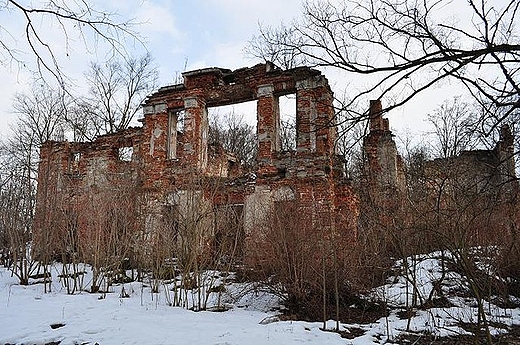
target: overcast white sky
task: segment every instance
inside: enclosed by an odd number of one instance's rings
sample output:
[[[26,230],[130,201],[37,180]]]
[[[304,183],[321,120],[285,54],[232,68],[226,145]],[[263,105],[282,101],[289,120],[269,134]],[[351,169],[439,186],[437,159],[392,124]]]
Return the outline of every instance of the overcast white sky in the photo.
[[[275,25],[282,21],[289,21],[300,12],[301,0],[295,0],[172,0],[96,0],[91,2],[98,9],[118,13],[122,19],[132,18],[143,24],[136,28],[145,39],[147,48],[154,58],[160,72],[159,85],[171,84],[182,71],[214,66],[232,69],[252,65],[258,62],[246,59],[242,51],[247,42],[257,30],[259,23]],[[9,123],[13,122],[12,106],[14,93],[26,91],[29,84],[29,73],[13,64],[9,67],[0,66],[0,133],[5,133]],[[61,61],[65,71],[79,86],[90,61],[104,58],[91,49],[88,54],[79,40],[72,43],[68,51],[69,55]],[[23,19],[19,13],[2,9],[0,3],[0,26],[11,31],[12,38],[0,29],[0,39],[23,42]],[[57,34],[51,42],[58,53],[64,56],[64,39]],[[36,23],[44,33],[58,29],[49,22]],[[136,55],[144,54],[145,50],[141,45],[135,45]],[[27,55],[30,63],[31,57]],[[24,49],[22,44],[19,49]]]
[[[249,40],[258,30],[258,23],[276,26],[282,21],[289,22],[301,13],[301,0],[116,0],[92,1],[98,9],[118,13],[121,18],[133,18],[142,24],[137,29],[146,40],[146,46],[154,58],[160,72],[159,86],[172,84],[182,71],[208,67],[221,67],[233,69],[246,66],[251,66],[259,62],[248,59],[244,56],[243,49]],[[49,22],[36,23],[43,32],[50,32],[51,42],[58,53],[65,71],[78,86],[82,84],[83,74],[91,60],[103,60],[103,55],[93,50],[86,52],[83,45],[72,36],[73,42],[67,51],[64,45],[64,39],[58,35],[52,36],[56,26]],[[13,123],[15,117],[12,111],[13,94],[27,90],[29,83],[28,73],[14,65],[10,68],[0,67],[0,133],[5,134],[10,123]],[[441,97],[425,95],[409,107],[394,111],[389,114],[391,126],[401,132],[408,127],[416,134],[427,129],[423,116],[441,101]],[[4,28],[11,29],[12,40],[23,42],[23,22],[19,14],[0,9],[0,22]],[[334,91],[343,94],[345,86],[333,75],[327,74]],[[143,46],[128,47],[136,50],[135,54],[140,55],[145,53]],[[5,32],[0,31],[0,39],[6,39]]]

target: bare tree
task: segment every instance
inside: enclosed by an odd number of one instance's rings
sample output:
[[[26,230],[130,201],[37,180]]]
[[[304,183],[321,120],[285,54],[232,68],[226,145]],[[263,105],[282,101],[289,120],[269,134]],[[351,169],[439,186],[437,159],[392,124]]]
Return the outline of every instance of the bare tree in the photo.
[[[486,339],[487,343],[491,343],[485,303],[498,296],[506,300],[510,294],[514,294],[517,274],[508,269],[513,266],[518,252],[515,245],[518,214],[518,183],[510,178],[508,162],[510,156],[501,154],[496,150],[475,150],[456,156],[463,147],[463,131],[472,128],[457,121],[457,113],[444,112],[437,126],[439,139],[446,139],[441,146],[446,156],[433,160],[428,159],[428,147],[419,147],[410,150],[406,156],[407,193],[401,214],[397,215],[398,220],[405,219],[404,228],[396,228],[391,239],[392,247],[402,259],[408,258],[411,264],[407,268],[413,273],[416,254],[439,250],[442,268],[441,276],[433,283],[432,289],[422,296],[415,291],[415,280],[413,274],[407,279],[418,298],[406,307],[427,306],[437,299],[444,298],[442,286],[447,275],[448,267],[454,268],[462,276],[461,283],[475,300],[477,308],[475,335],[478,339]],[[495,137],[496,142],[490,146],[501,145],[511,138]],[[494,155],[495,160],[485,160]],[[472,140],[479,138],[472,133]],[[506,282],[515,282],[507,286]],[[497,279],[500,274],[505,275]]]
[[[15,112],[19,117],[15,126],[13,126],[13,134],[3,143],[4,161],[8,174],[3,176],[10,176],[14,177],[13,172],[19,171],[23,171],[23,178],[33,186],[36,178],[38,159],[38,150],[41,144],[49,140],[59,140],[63,139],[65,128],[65,116],[66,110],[63,93],[54,90],[45,84],[41,85],[35,84],[30,93],[24,94],[16,94],[13,105]]]
[[[0,191],[2,208],[0,217],[10,250],[13,255],[13,272],[18,275],[21,283],[26,285],[34,263],[31,258],[29,243],[31,238],[36,190],[36,181],[39,145],[48,140],[58,139],[63,136],[65,113],[63,94],[53,90],[46,85],[40,85],[34,84],[31,93],[15,95],[14,106],[15,112],[19,115],[17,126],[13,128],[13,135],[2,143],[0,149],[0,172],[1,180]]]
[[[296,150],[296,118],[288,118],[286,119],[281,119],[280,124],[280,140],[281,150],[285,151],[289,151]]]
[[[444,102],[441,106],[436,109],[430,114],[428,114],[428,120],[434,127],[433,135],[437,143],[433,145],[435,151],[434,153],[437,157],[444,158],[456,156],[462,151],[474,148],[477,144],[478,136],[477,138],[476,125],[474,119],[476,116],[469,104],[461,100],[460,97],[455,97],[453,100]]]
[[[265,27],[261,27],[259,35],[251,40],[249,45],[246,49],[246,53],[269,61],[275,62],[281,67],[285,69],[290,69],[296,67],[302,62],[301,55],[297,49],[293,49],[294,30],[289,26],[287,26],[282,23],[279,28],[274,28],[269,26]]]
[[[254,130],[254,127],[244,122],[243,116],[233,112],[225,115],[215,114],[211,118],[209,134],[209,142],[219,144],[230,153],[234,154],[243,165],[251,167],[253,166],[256,155],[257,146],[256,141],[256,134]]]
[[[18,116],[17,122],[13,128],[13,135],[5,141],[5,150],[10,153],[11,164],[24,167],[28,173],[27,178],[34,182],[37,172],[38,156],[38,152],[40,145],[49,140],[63,140],[64,133],[66,129],[66,115],[67,109],[66,98],[63,92],[52,89],[49,85],[35,83],[29,93],[15,95],[13,105],[14,111]]]
[[[18,119],[12,135],[1,145],[0,174],[2,183],[0,190],[3,207],[1,218],[4,225],[3,237],[10,250],[16,256],[12,259],[18,266],[17,270],[21,282],[26,283],[31,260],[28,244],[31,239],[39,156],[39,146],[50,140],[63,140],[66,134],[72,130],[76,140],[92,139],[97,135],[127,127],[145,95],[155,84],[156,72],[151,65],[151,59],[148,55],[140,59],[126,60],[126,64],[116,64],[111,66],[117,66],[108,83],[104,83],[102,67],[96,70],[98,91],[106,87],[109,91],[95,104],[81,100],[72,102],[70,89],[67,93],[60,88],[54,89],[47,83],[35,83],[29,93],[15,95],[13,106]],[[74,216],[66,209],[60,209],[56,211],[62,215],[63,221],[50,219],[48,225],[52,228],[58,228],[66,235],[74,228]],[[40,259],[48,263],[51,259],[51,251],[44,248],[36,248]],[[99,117],[94,116],[97,109],[106,109]],[[77,244],[74,238],[66,243],[74,248]],[[45,239],[44,244],[55,239],[50,237]],[[112,221],[119,218],[111,216]],[[98,266],[107,264],[97,262]],[[129,219],[125,212],[125,219]],[[109,226],[115,226],[113,222]]]
[[[93,114],[93,110],[88,98],[83,96],[74,99],[69,108],[66,116],[67,128],[72,132],[72,141],[93,141],[98,134],[104,133],[104,127],[102,122]]]
[[[36,148],[47,140],[62,140],[71,133],[75,141],[93,140],[96,136],[114,132],[128,127],[137,114],[144,99],[156,86],[157,78],[157,72],[150,54],[137,58],[133,58],[109,62],[103,65],[91,62],[91,69],[86,75],[90,88],[88,96],[73,96],[73,89],[69,88],[66,92],[59,87],[54,87],[47,83],[40,82],[36,80],[29,92],[16,94],[13,106],[19,118],[15,131],[24,132],[26,137],[34,137]]]
[[[285,67],[287,58],[298,64],[337,68],[347,72],[367,76],[365,85],[342,106],[349,109],[366,98],[377,99],[385,98],[388,110],[404,104],[425,90],[430,89],[444,80],[453,79],[463,84],[478,103],[485,107],[496,107],[505,109],[503,116],[497,119],[495,125],[501,122],[519,107],[520,81],[518,77],[520,54],[519,33],[516,24],[520,3],[515,0],[501,1],[469,0],[463,5],[459,2],[445,0],[433,1],[408,0],[404,1],[380,0],[335,2],[324,0],[309,0],[304,3],[302,19],[275,29],[267,27],[260,28],[260,35],[253,38],[247,51],[250,55],[279,63]],[[461,10],[465,10],[458,22],[451,16]]]
[[[54,0],[42,1],[35,4],[28,4],[18,1],[8,0],[0,4],[0,11],[9,12],[11,16],[18,16],[20,20],[14,20],[8,23],[0,24],[0,64],[8,69],[14,64],[21,69],[28,69],[35,72],[45,80],[45,75],[49,73],[56,79],[61,87],[66,85],[66,78],[62,72],[59,49],[54,43],[57,37],[52,35],[57,33],[64,44],[66,57],[72,55],[74,51],[71,44],[74,40],[82,42],[89,51],[100,41],[107,43],[114,55],[125,55],[125,38],[139,39],[138,35],[133,31],[134,22],[128,20],[118,21],[116,15],[96,8],[87,2],[78,0],[67,1],[63,0]],[[48,25],[48,29],[42,29],[42,25]],[[18,38],[23,35],[22,41]]]
[[[13,104],[14,112],[19,116],[16,130],[21,132],[27,139],[30,137],[34,138],[35,144],[38,147],[46,141],[51,140],[62,140],[66,129],[65,124],[67,108],[67,100],[65,95],[62,91],[51,88],[49,85],[35,82],[32,86],[32,89],[27,93],[19,93],[15,95]]]
[[[27,285],[29,280],[29,276],[33,270],[35,265],[30,258],[30,246],[29,246],[31,235],[33,214],[32,210],[34,201],[35,190],[30,175],[30,166],[26,164],[26,160],[20,160],[21,155],[13,156],[13,152],[9,146],[5,145],[0,150],[2,160],[0,199],[0,223],[1,231],[7,246],[3,251],[7,253],[10,259],[11,269],[14,275],[16,275],[22,285]]]
[[[114,133],[129,126],[139,110],[144,99],[156,87],[158,75],[157,70],[153,64],[153,58],[147,54],[139,58],[129,58],[118,61],[112,61],[105,64],[91,63],[90,69],[85,75],[90,88],[89,92],[90,96],[83,102],[79,104],[83,112],[89,115],[97,134]],[[76,126],[77,130],[81,126]]]
[[[84,203],[80,206],[79,221],[86,225],[84,230],[78,236],[78,250],[83,261],[91,264],[93,275],[90,292],[107,291],[115,277],[121,273],[123,261],[130,258],[132,249],[135,243],[138,225],[137,214],[135,207],[136,192],[129,181],[129,177],[119,173],[116,177],[118,181],[117,186],[110,194],[90,195],[85,198],[89,201]]]

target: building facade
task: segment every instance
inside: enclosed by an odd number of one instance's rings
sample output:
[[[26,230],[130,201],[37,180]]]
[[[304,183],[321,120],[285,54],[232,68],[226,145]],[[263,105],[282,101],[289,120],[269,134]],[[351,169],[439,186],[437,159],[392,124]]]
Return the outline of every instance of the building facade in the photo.
[[[148,97],[143,106],[142,126],[99,137],[94,142],[47,142],[41,147],[34,233],[35,243],[46,243],[54,251],[77,250],[75,243],[85,243],[100,228],[116,228],[140,234],[142,240],[152,239],[157,232],[176,234],[182,232],[199,233],[197,245],[210,251],[237,249],[244,261],[257,262],[262,260],[263,229],[267,227],[273,211],[284,208],[294,213],[286,216],[298,218],[303,211],[308,222],[317,229],[331,229],[353,239],[357,232],[358,198],[345,178],[341,160],[335,153],[336,131],[332,92],[326,79],[319,71],[305,67],[283,70],[270,63],[233,71],[220,68],[210,68],[183,73],[184,83],[164,87]],[[258,150],[255,171],[243,171],[235,157],[208,139],[209,123],[208,108],[241,103],[256,100],[257,137]],[[282,152],[280,142],[280,116],[279,97],[293,94],[296,98],[296,150]],[[103,224],[108,215],[113,224]],[[227,233],[230,228],[236,229],[232,234]]]

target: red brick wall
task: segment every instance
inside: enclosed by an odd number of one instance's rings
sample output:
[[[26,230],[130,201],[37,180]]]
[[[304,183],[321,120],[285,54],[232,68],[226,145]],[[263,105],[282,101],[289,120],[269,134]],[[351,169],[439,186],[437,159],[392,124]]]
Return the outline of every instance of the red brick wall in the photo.
[[[35,238],[43,244],[44,234],[50,231],[58,233],[46,219],[54,219],[48,213],[58,214],[55,208],[48,209],[50,204],[72,207],[77,216],[78,234],[87,240],[91,230],[86,212],[94,212],[91,208],[79,207],[93,200],[116,202],[112,193],[123,185],[131,187],[131,205],[127,209],[134,209],[138,216],[135,222],[136,231],[154,231],[146,226],[160,223],[165,207],[175,201],[175,193],[183,190],[202,191],[205,199],[215,205],[246,205],[249,197],[255,195],[257,187],[267,188],[271,194],[269,203],[282,200],[286,191],[291,190],[293,201],[297,203],[299,212],[306,212],[317,232],[322,227],[333,228],[355,239],[358,210],[358,198],[343,177],[341,165],[334,152],[336,133],[334,122],[333,96],[327,81],[319,71],[304,67],[283,71],[270,63],[233,71],[213,68],[185,73],[185,84],[166,86],[145,100],[143,127],[101,137],[90,143],[47,143],[42,145],[38,195],[36,207]],[[257,119],[258,149],[256,179],[244,174],[235,166],[230,170],[229,156],[222,150],[208,149],[207,136],[207,107],[238,103],[257,99]],[[295,93],[297,97],[297,128],[298,143],[296,152],[280,152],[278,96]],[[185,110],[186,116],[184,133],[177,133],[177,159],[168,159],[168,129],[169,113]],[[249,228],[244,245],[244,254],[250,262],[262,259],[262,235]],[[131,162],[122,162],[116,157],[120,146],[132,146],[135,152]],[[70,157],[75,152],[80,152],[82,158],[70,173]],[[152,218],[157,218],[157,222],[148,222]],[[64,244],[55,244],[57,250]]]

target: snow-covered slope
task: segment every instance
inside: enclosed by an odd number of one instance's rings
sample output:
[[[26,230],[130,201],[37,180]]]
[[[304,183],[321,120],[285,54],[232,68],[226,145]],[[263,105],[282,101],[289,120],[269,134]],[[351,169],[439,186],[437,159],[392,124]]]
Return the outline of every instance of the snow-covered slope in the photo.
[[[341,344],[345,343],[337,333],[319,331],[320,323],[295,322],[267,322],[273,314],[251,307],[252,299],[255,295],[242,296],[242,307],[237,306],[225,312],[211,312],[207,311],[195,312],[178,307],[168,307],[164,291],[157,294],[150,293],[150,289],[139,283],[133,283],[115,286],[112,293],[102,294],[92,294],[84,292],[74,295],[67,295],[56,276],[53,280],[52,293],[43,293],[43,284],[20,286],[5,268],[0,268],[0,344],[46,344],[59,341],[61,345],[72,344],[208,344],[299,344],[303,342],[309,344]],[[258,307],[265,307],[270,296],[261,296],[257,293],[260,302]],[[121,290],[123,286],[129,298],[120,298]]]
[[[274,296],[258,289],[252,284],[224,282],[218,278],[212,280],[213,286],[225,286],[208,294],[208,309],[217,305],[226,307],[224,312],[201,311],[197,312],[170,306],[172,299],[171,285],[161,284],[158,293],[152,293],[149,284],[135,282],[111,286],[110,292],[93,294],[83,291],[69,296],[58,275],[59,264],[54,265],[51,292],[45,294],[43,284],[34,282],[28,286],[21,286],[6,268],[0,268],[0,344],[128,344],[300,344],[380,344],[390,340],[394,341],[407,332],[424,332],[437,336],[452,336],[468,333],[460,325],[476,321],[477,307],[474,299],[458,292],[465,290],[464,279],[453,271],[443,277],[441,289],[447,300],[446,305],[423,308],[413,308],[413,313],[403,317],[403,310],[412,304],[414,291],[416,300],[426,300],[442,273],[437,253],[416,257],[406,265],[401,262],[396,262],[396,271],[401,272],[390,279],[388,284],[374,290],[368,298],[377,298],[385,301],[390,309],[389,315],[369,324],[341,324],[342,330],[350,339],[342,338],[338,333],[321,331],[322,323],[277,320],[275,307],[279,300]],[[501,308],[487,301],[486,306],[487,319],[494,325],[491,330],[494,335],[507,331],[509,327],[520,324],[520,308]],[[327,327],[331,329],[336,325],[330,320]],[[88,282],[90,274],[86,274],[84,283]],[[216,277],[218,272],[208,272]],[[187,295],[189,301],[196,297]]]

